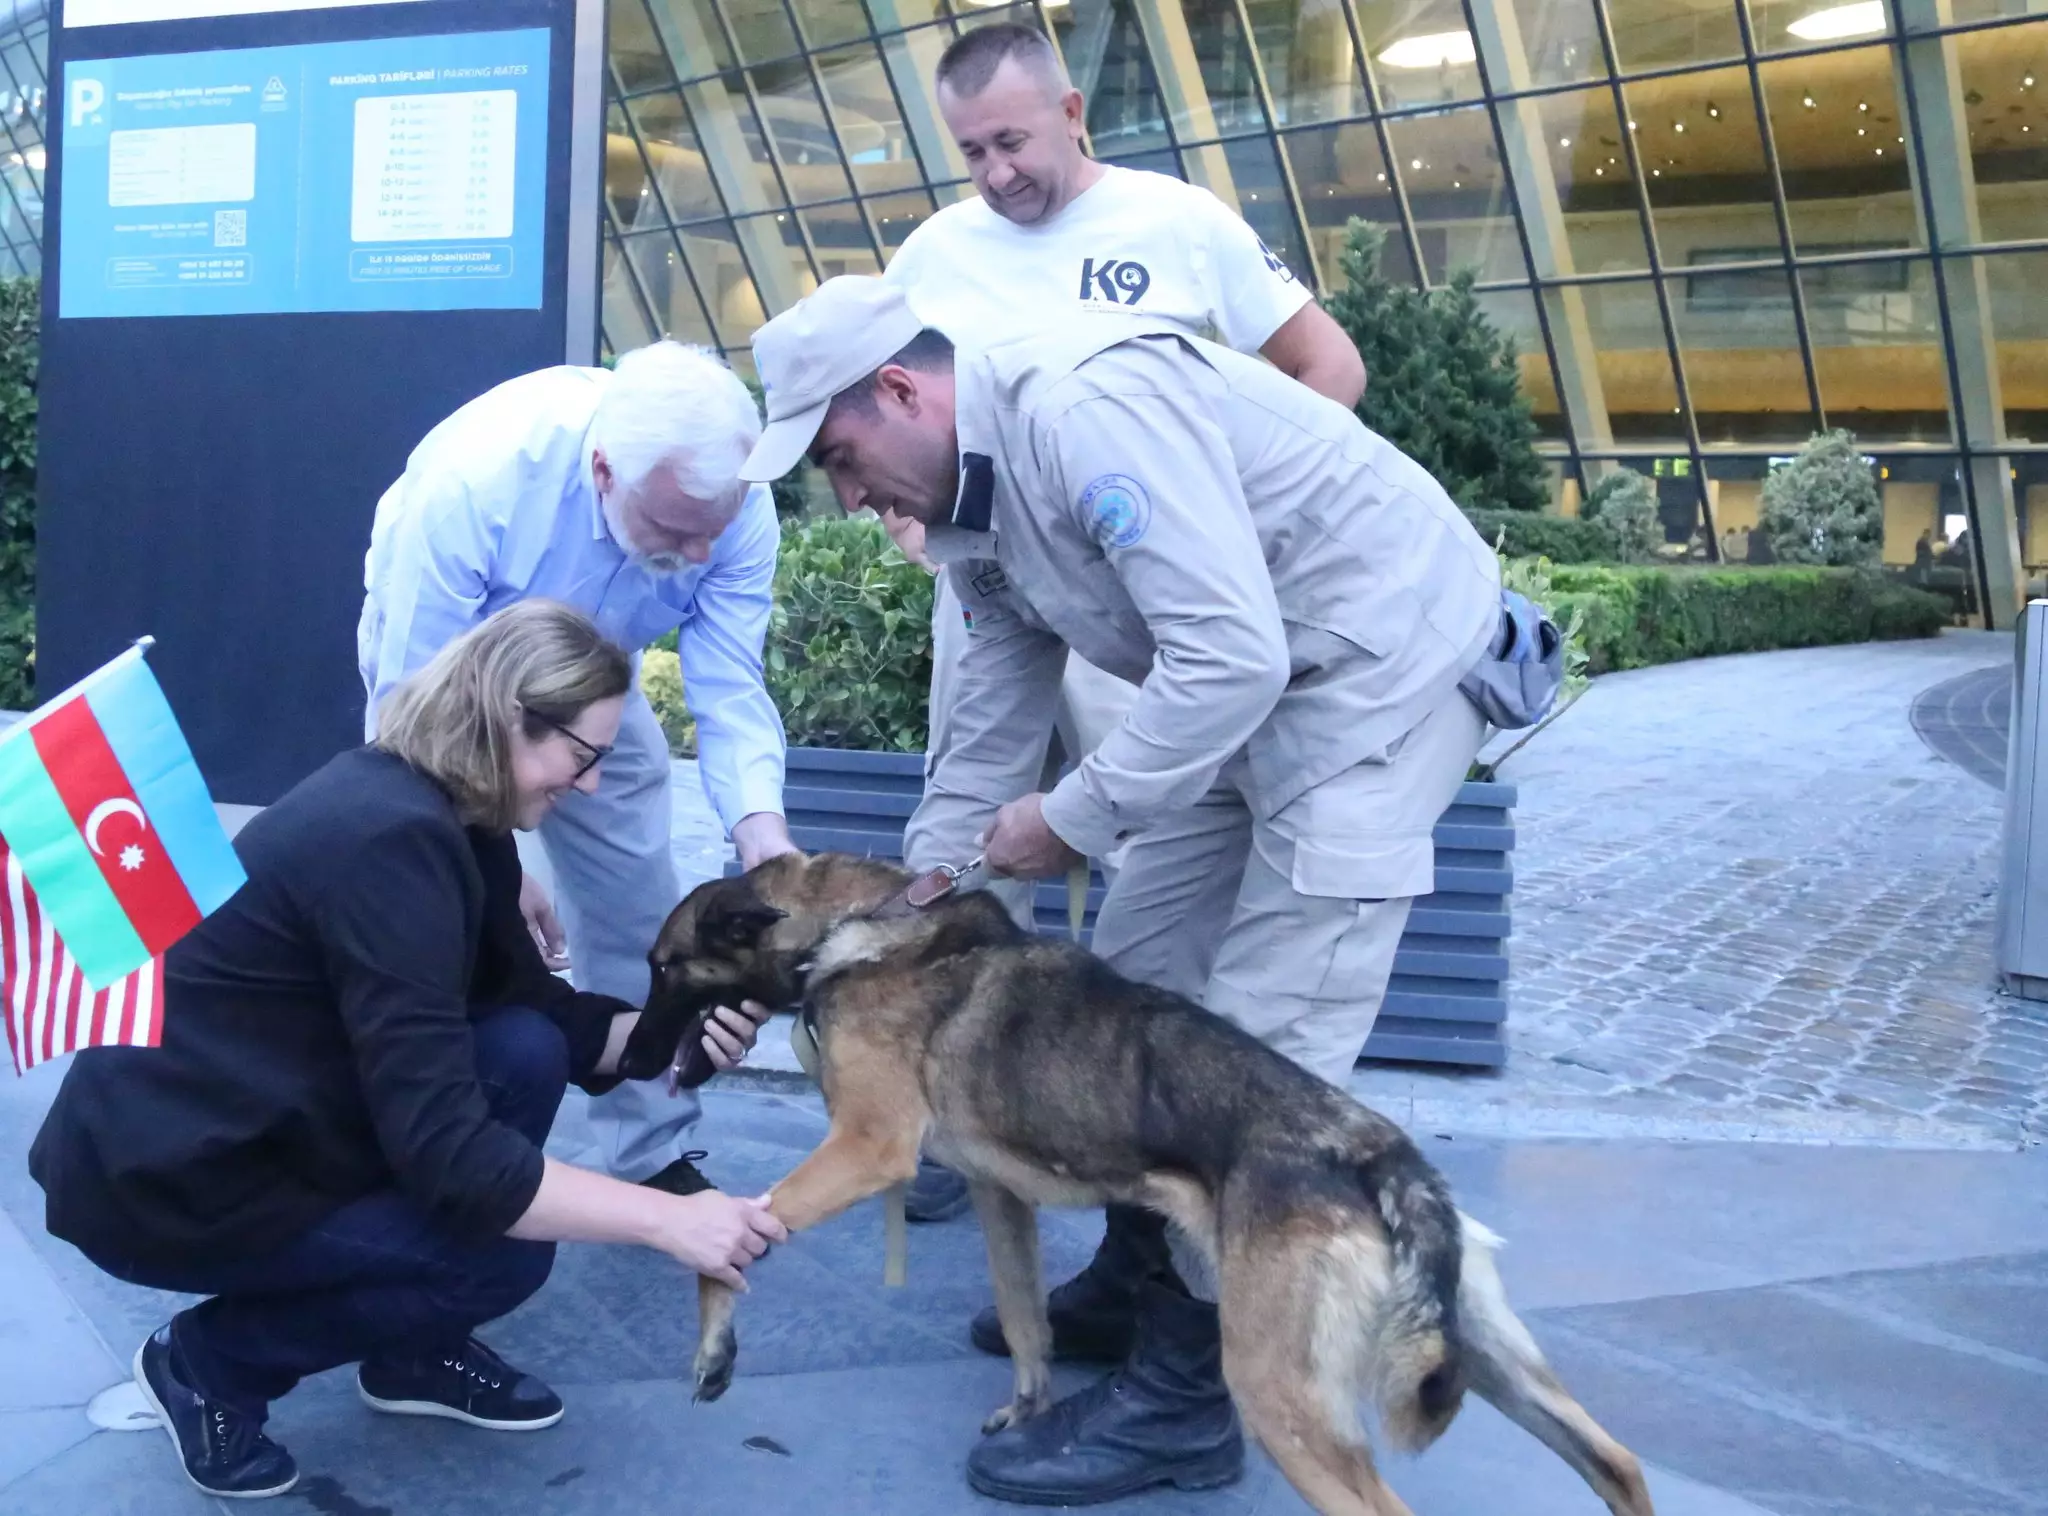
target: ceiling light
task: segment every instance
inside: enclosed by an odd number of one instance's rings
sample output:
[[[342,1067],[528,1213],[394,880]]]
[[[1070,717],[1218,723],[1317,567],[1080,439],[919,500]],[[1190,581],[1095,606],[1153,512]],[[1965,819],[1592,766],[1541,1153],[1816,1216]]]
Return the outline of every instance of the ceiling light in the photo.
[[[1604,176],[1604,167],[1596,167],[1595,172],[1596,176]]]
[[[1637,130],[1637,123],[1632,119],[1627,122],[1628,130],[1633,131]]]
[[[1384,172],[1377,174],[1376,178],[1377,182],[1383,183],[1386,182],[1386,174]]]
[[[1877,147],[1875,151],[1876,156],[1882,157],[1884,154],[1884,149],[1881,147]]]
[[[1833,6],[1812,12],[1789,23],[1787,27],[1789,34],[1802,40],[1820,42],[1860,36],[1883,31],[1886,24],[1883,0],[1854,0],[1854,3]]]
[[[1901,135],[1896,138],[1896,140],[1899,144],[1903,145],[1906,139]]]
[[[2032,88],[2035,83],[2035,77],[2031,74],[2023,77],[2022,84],[2022,88]]]
[[[1469,32],[1458,30],[1413,36],[1397,40],[1378,55],[1378,61],[1391,67],[1405,69],[1432,69],[1454,64],[1474,63],[1476,55],[1473,40]],[[995,0],[1006,4],[1008,0]]]
[[[1859,137],[1867,135],[1866,129],[1860,127],[1856,130]]]
[[[1711,101],[1706,106],[1706,113],[1710,119],[1719,120],[1721,113],[1719,107]]]
[[[1674,131],[1679,134],[1683,134],[1686,129],[1685,125],[1682,121],[1674,122]]]
[[[1561,147],[1569,148],[1572,144],[1570,137],[1562,137],[1559,139]]]
[[[1423,162],[1419,158],[1411,160],[1411,170],[1417,171],[1421,170],[1423,166]]]
[[[1814,109],[1818,106],[1815,98],[1809,93],[1802,96],[1802,105],[1808,109]]]
[[[1462,187],[1461,182],[1453,180],[1453,189],[1459,189]]]
[[[1858,111],[1864,113],[1868,113],[1869,107],[1868,102],[1858,102]]]
[[[1661,169],[1653,169],[1653,177],[1661,177]]]

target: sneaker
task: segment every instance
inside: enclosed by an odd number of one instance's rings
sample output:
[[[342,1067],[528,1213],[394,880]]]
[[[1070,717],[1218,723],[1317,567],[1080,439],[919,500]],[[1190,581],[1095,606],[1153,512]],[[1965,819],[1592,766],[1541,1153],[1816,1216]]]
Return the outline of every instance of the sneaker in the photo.
[[[501,1431],[533,1431],[554,1425],[563,1416],[563,1402],[545,1383],[514,1368],[473,1336],[454,1353],[410,1361],[368,1360],[358,1367],[358,1392],[365,1403],[378,1412],[448,1418],[485,1429]]]
[[[686,1153],[656,1174],[640,1182],[645,1186],[678,1196],[686,1196],[715,1188],[713,1184],[696,1168],[694,1160],[704,1159],[709,1155],[701,1149]]]
[[[167,1323],[138,1347],[133,1364],[134,1380],[176,1449],[189,1482],[206,1494],[228,1498],[259,1498],[285,1494],[295,1486],[299,1472],[289,1453],[263,1433],[263,1421],[208,1398],[192,1384],[173,1342],[173,1324]]]
[[[920,1157],[917,1174],[906,1191],[905,1206],[907,1220],[919,1223],[934,1223],[947,1221],[964,1213],[971,1206],[971,1198],[966,1180],[955,1172],[931,1160]]]

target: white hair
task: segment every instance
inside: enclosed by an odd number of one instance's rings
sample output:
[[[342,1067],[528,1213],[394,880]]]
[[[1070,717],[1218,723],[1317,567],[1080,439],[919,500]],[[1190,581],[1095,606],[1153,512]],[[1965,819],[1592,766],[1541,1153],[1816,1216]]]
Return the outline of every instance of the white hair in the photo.
[[[763,429],[759,411],[742,381],[710,350],[663,339],[620,356],[594,416],[593,438],[623,491],[631,493],[660,466],[670,467],[683,492],[702,501],[736,505],[746,488],[737,474]]]

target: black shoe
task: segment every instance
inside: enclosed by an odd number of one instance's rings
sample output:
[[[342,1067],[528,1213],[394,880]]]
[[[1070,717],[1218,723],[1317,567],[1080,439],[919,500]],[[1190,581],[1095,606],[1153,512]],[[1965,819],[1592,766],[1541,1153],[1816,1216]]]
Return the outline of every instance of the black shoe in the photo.
[[[365,1403],[379,1412],[449,1418],[494,1431],[533,1431],[554,1425],[563,1415],[563,1401],[541,1381],[510,1366],[473,1336],[455,1352],[413,1360],[366,1360],[358,1370],[358,1392]]]
[[[1115,1204],[1107,1208],[1105,1234],[1091,1262],[1074,1278],[1052,1289],[1046,1302],[1052,1338],[1050,1356],[1054,1360],[1122,1364],[1136,1345],[1137,1288],[1147,1279],[1175,1279],[1163,1217],[1140,1208]],[[989,1306],[973,1317],[969,1337],[979,1350],[997,1356],[1010,1355],[997,1311]]]
[[[200,1490],[216,1497],[257,1498],[285,1494],[295,1486],[299,1472],[289,1453],[263,1433],[263,1421],[209,1399],[192,1384],[180,1353],[175,1349],[173,1326],[167,1323],[138,1347],[133,1366],[135,1381],[172,1441],[189,1481]]]
[[[971,1203],[967,1182],[958,1174],[933,1161],[920,1157],[916,1177],[908,1187],[905,1198],[906,1216],[910,1222],[932,1223],[950,1220],[966,1211]]]
[[[1243,1471],[1244,1443],[1236,1412],[1222,1380],[1220,1332],[1216,1308],[1149,1281],[1139,1293],[1139,1345],[1123,1369],[1058,1403],[1040,1417],[990,1435],[969,1456],[967,1469],[970,1486],[983,1495],[1020,1504],[1070,1506],[1104,1503],[1165,1483],[1184,1490],[1211,1489],[1237,1481]]]
[[[696,1167],[694,1161],[709,1156],[704,1150],[695,1150],[686,1153],[656,1174],[639,1183],[678,1196],[686,1196],[712,1189],[714,1185]]]

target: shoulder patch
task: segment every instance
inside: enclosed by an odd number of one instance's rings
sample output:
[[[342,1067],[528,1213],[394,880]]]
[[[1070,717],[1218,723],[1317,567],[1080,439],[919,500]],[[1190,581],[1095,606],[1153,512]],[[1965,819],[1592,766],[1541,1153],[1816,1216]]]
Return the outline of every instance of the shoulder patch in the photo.
[[[1129,547],[1140,541],[1151,523],[1152,505],[1144,486],[1132,477],[1119,474],[1109,474],[1097,478],[1088,485],[1081,495],[1080,506],[1092,537],[1104,551]]]

